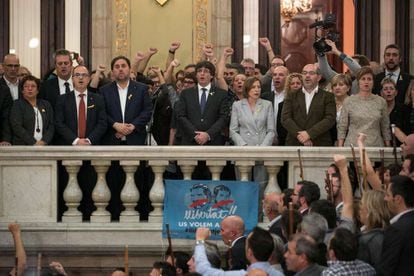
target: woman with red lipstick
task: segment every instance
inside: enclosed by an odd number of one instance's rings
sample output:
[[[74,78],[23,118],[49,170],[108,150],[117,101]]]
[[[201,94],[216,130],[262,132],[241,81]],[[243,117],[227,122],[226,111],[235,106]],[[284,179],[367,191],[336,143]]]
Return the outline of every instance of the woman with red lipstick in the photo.
[[[50,143],[54,134],[53,110],[48,101],[36,98],[39,92],[40,80],[33,76],[26,76],[21,80],[22,92],[23,97],[15,101],[10,111],[10,123],[12,134],[12,145],[46,145]]]
[[[363,133],[367,134],[366,143],[366,147],[378,147],[389,146],[391,138],[389,126],[389,118],[387,110],[387,105],[384,99],[381,97],[372,93],[374,82],[374,75],[372,69],[367,66],[363,66],[357,74],[358,89],[358,93],[346,98],[343,104],[340,116],[338,128],[338,146],[349,146],[352,144],[356,145],[358,134]]]

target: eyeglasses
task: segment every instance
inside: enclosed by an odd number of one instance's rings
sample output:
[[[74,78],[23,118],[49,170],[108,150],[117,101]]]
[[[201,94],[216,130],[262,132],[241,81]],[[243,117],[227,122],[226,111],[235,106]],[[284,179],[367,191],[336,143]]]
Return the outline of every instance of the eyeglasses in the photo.
[[[73,77],[77,77],[77,78],[81,77],[84,78],[89,77],[89,74],[87,73],[77,73],[73,74]]]
[[[315,71],[302,71],[302,75],[307,75],[307,74],[311,75],[315,75],[318,73]]]
[[[3,65],[9,68],[16,68],[20,67],[20,64],[5,64]]]
[[[272,63],[271,66],[273,67],[284,66],[284,64],[282,63]]]
[[[184,80],[183,83],[188,84],[193,84],[196,83],[192,80]]]

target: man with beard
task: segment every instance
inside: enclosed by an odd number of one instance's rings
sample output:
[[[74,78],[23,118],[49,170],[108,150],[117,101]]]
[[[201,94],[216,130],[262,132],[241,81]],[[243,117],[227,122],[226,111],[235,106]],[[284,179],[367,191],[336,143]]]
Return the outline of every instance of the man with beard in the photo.
[[[390,78],[396,83],[396,87],[398,91],[396,98],[396,102],[400,104],[404,104],[405,95],[409,85],[411,79],[413,79],[414,77],[406,73],[401,71],[400,64],[402,58],[400,53],[400,49],[398,45],[394,44],[391,44],[386,46],[384,53],[384,61],[385,71],[380,73],[375,76],[374,81],[374,88],[373,90],[375,94],[380,94],[381,90],[381,84],[382,80],[386,77]]]

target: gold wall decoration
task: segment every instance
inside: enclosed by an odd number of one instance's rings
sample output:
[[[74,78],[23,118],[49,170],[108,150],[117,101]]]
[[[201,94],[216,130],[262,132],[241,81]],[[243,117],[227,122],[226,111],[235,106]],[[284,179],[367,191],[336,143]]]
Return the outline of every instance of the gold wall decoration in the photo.
[[[114,29],[115,27],[114,36],[114,56],[121,55],[130,56],[130,0],[115,0],[114,5]]]
[[[209,33],[209,25],[208,19],[209,15],[208,10],[208,0],[193,0],[193,4],[194,18],[193,16],[194,23],[193,25],[195,29],[193,30],[195,35],[194,36],[193,59],[196,62],[200,61],[202,57],[202,49],[205,43],[210,42],[208,41]]]
[[[155,0],[160,6],[164,6],[168,1],[169,0]]]

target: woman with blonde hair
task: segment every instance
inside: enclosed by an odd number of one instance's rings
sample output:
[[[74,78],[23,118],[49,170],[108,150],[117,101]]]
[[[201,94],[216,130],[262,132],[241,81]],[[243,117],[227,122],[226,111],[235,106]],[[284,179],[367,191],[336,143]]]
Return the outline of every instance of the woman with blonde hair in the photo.
[[[366,262],[372,265],[377,270],[381,258],[381,254],[384,235],[384,229],[389,225],[389,221],[391,218],[391,214],[384,197],[386,192],[374,190],[369,190],[364,192],[361,200],[359,214],[359,218],[363,225],[361,234],[359,240],[358,259]]]
[[[335,142],[336,145],[338,130],[337,132],[337,127],[339,123],[340,116],[345,99],[350,95],[352,85],[352,81],[348,74],[336,74],[331,80],[330,85],[331,83],[332,93],[333,93],[335,97],[336,107],[336,122],[334,128],[333,126],[330,132],[331,132],[332,141],[336,141]]]
[[[284,86],[285,95],[289,94],[290,92],[302,89],[303,83],[303,75],[299,73],[291,73],[286,77],[285,82],[285,88]],[[287,130],[282,126],[281,119],[281,114],[283,107],[284,100],[278,104],[278,111],[276,115],[276,120],[277,120],[276,124],[277,130],[276,128],[277,138],[278,142],[277,145],[281,146],[285,145],[285,142],[287,134]]]
[[[302,88],[303,82],[303,75],[298,73],[290,73],[286,78],[285,83],[285,87],[284,89],[285,93],[289,93],[291,91],[297,90]]]

